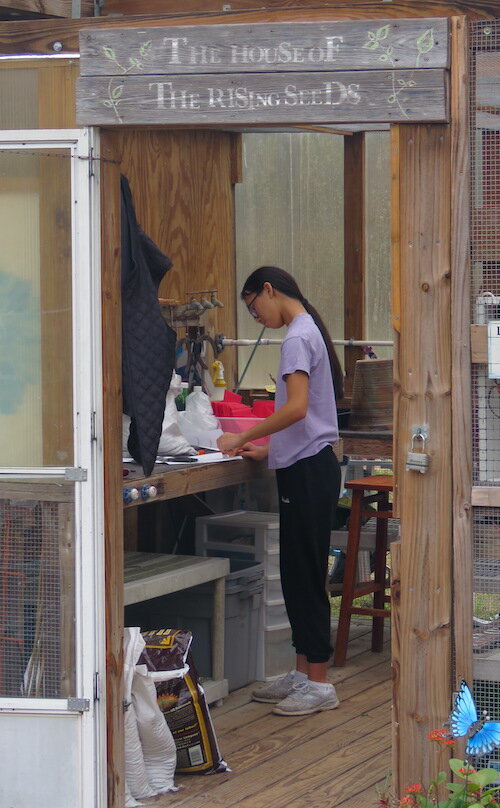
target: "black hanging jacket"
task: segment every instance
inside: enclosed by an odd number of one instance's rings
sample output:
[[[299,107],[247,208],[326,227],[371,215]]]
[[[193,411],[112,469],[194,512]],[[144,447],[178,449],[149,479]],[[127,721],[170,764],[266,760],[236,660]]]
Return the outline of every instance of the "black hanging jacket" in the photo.
[[[122,266],[122,367],[123,411],[132,418],[128,446],[129,452],[137,463],[141,464],[145,475],[150,475],[154,465],[161,433],[166,397],[175,363],[176,332],[163,320],[158,300],[158,288],[166,272],[172,267],[172,263],[142,230],[137,221],[127,178],[121,175],[121,244]]]

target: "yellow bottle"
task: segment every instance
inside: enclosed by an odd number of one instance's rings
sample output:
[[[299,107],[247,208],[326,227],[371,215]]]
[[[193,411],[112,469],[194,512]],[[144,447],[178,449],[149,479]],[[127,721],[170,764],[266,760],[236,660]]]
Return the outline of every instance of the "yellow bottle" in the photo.
[[[226,383],[224,377],[224,368],[222,362],[219,360],[215,360],[212,365],[212,381],[214,385],[214,389],[212,397],[212,401],[219,401],[223,400],[226,387]]]

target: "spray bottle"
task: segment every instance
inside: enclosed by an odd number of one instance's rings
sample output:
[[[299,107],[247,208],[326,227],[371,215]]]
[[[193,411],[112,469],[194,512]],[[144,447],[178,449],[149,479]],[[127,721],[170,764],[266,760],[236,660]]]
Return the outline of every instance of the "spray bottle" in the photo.
[[[215,360],[212,365],[212,379],[214,386],[214,391],[212,397],[212,401],[220,401],[224,399],[224,395],[226,388],[226,383],[224,377],[224,368],[222,362],[219,360]]]

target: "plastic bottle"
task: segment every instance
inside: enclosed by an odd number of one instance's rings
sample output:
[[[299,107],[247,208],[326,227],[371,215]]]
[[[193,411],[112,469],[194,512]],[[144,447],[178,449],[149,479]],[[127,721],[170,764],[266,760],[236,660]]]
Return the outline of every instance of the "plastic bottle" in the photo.
[[[176,396],[175,401],[176,407],[178,411],[184,411],[186,407],[186,401],[188,394],[188,390],[189,386],[188,382],[181,382],[181,392]]]
[[[224,377],[224,366],[220,360],[215,360],[212,366],[212,378],[214,389],[212,396],[212,401],[223,401],[226,388],[226,383]]]

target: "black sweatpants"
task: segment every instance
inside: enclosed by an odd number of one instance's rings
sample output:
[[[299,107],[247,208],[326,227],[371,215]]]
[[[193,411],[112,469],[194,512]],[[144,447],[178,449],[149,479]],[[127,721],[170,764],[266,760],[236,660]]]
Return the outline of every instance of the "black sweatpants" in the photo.
[[[289,467],[276,470],[280,512],[280,574],[285,603],[292,630],[292,641],[297,654],[305,655],[309,663],[327,663],[332,651],[330,640],[330,607],[326,586],[333,509],[338,503],[341,477],[340,465],[331,447],[327,446],[316,455],[298,461]]]

